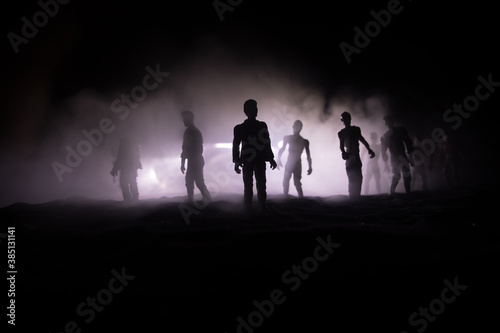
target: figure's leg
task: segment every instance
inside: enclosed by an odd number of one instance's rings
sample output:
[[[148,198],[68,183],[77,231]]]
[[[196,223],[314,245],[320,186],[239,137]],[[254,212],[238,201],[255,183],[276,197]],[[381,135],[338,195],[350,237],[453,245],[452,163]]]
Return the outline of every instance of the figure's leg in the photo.
[[[187,198],[188,202],[193,202],[194,196],[194,180],[193,169],[189,160],[188,159],[187,171],[186,169],[185,180],[185,184],[187,191]]]
[[[195,176],[195,181],[196,185],[202,194],[203,200],[207,202],[211,200],[211,195],[204,181],[203,170],[204,166],[204,162],[203,158],[197,162]]]
[[[370,171],[368,171],[365,176],[364,187],[365,191],[365,195],[368,195],[369,193],[369,189],[372,176],[373,178],[373,173]]]
[[[354,182],[355,182],[354,178],[355,178],[353,173],[352,168],[348,168],[350,169],[346,169],[346,171],[348,179],[348,192],[349,198],[353,198],[352,197],[354,190]]]
[[[363,179],[362,171],[362,167],[360,164],[358,168],[357,166],[356,175],[356,184],[355,193],[356,197],[360,197],[361,196],[361,192]]]
[[[133,177],[130,180],[130,187],[131,199],[136,200],[140,199],[139,198],[139,193],[138,189],[137,178]]]
[[[347,165],[347,161],[346,164],[346,173],[348,181],[348,193],[351,193],[351,178],[350,167]]]
[[[266,165],[264,161],[257,163],[255,169],[255,174],[257,191],[258,199],[260,205],[264,205],[267,198],[266,187]]]
[[[244,201],[245,205],[251,205],[252,200],[253,196],[253,182],[254,164],[246,163],[243,166],[243,171],[242,169],[243,174],[244,190]]]
[[[348,185],[349,193],[349,198],[356,198],[360,196],[362,183],[362,177],[361,170],[362,164],[359,156],[351,156],[346,162],[346,172],[348,177],[349,187]]]
[[[353,199],[358,198],[360,197],[362,182],[361,166],[355,166],[350,168],[348,172],[349,182],[349,198]]]
[[[304,197],[303,192],[301,181],[301,179],[300,174],[294,173],[294,182],[298,195],[299,198],[303,198]]]
[[[409,164],[407,165],[402,165],[401,172],[402,170],[403,176],[403,181],[406,193],[411,193],[411,170]]]
[[[407,177],[409,178],[403,178],[404,188],[405,186],[405,192],[407,193],[411,193],[411,177]]]
[[[128,201],[129,200],[133,197],[132,196],[129,189],[129,185],[127,175],[122,172],[124,171],[120,171],[120,185],[122,192],[122,194],[124,201]]]
[[[391,161],[392,165],[392,174],[393,172],[392,182],[390,188],[390,195],[395,194],[395,191],[400,179],[401,179],[400,170],[399,164],[398,161]]]
[[[300,161],[295,167],[293,171],[294,184],[296,188],[298,195],[299,198],[303,198],[303,192],[302,188],[301,179],[302,167]]]
[[[348,194],[351,199],[354,197],[355,187],[355,171],[354,173],[352,167],[348,167],[350,168],[346,168],[346,172],[348,179]]]
[[[374,173],[373,177],[375,182],[377,194],[381,192],[381,179],[380,181],[381,176],[380,171],[378,171]]]
[[[412,188],[413,191],[417,190],[417,180],[419,177],[419,167],[415,167],[413,170],[412,179],[413,179]]]
[[[292,176],[291,170],[286,166],[285,166],[283,182],[283,194],[286,196],[288,196],[289,192],[289,186],[290,180]]]
[[[128,189],[128,184],[125,184],[121,186],[122,190],[122,194],[124,201],[128,201],[132,199],[129,188]]]

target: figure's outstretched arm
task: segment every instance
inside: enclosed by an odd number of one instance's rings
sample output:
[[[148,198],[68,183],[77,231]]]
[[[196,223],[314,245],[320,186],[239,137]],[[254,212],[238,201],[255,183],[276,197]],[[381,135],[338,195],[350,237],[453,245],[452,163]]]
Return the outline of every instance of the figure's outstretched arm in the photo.
[[[286,135],[283,139],[283,144],[278,153],[277,163],[279,167],[282,167],[282,163],[281,159],[282,155],[286,148],[288,144],[288,139]]]
[[[272,170],[276,169],[277,165],[277,163],[274,158],[274,154],[272,150],[271,143],[270,135],[268,129],[267,124],[263,122],[262,127],[258,134],[258,137],[263,144],[264,146],[263,152],[265,157],[265,161],[269,161],[270,162],[270,166]]]
[[[118,165],[118,160],[119,160],[117,156],[117,159],[114,161],[112,169],[110,173],[114,178],[118,173],[119,168],[118,167],[119,163]]]
[[[309,167],[307,173],[309,176],[312,172],[312,160],[310,152],[310,148],[309,141],[307,140],[305,140],[305,148],[308,165]]]
[[[188,148],[188,138],[185,132],[183,139],[182,147],[181,149],[181,153],[180,158],[181,156],[181,165],[180,169],[183,174],[184,174],[185,170],[185,162],[187,154]]]
[[[410,154],[412,153],[413,149],[413,143],[408,133],[404,128],[403,131],[403,136],[402,138],[406,146],[407,153]]]
[[[264,125],[261,129],[258,134],[258,138],[260,142],[264,145],[264,150],[263,150],[266,162],[267,161],[274,161],[274,154],[272,150],[270,136],[267,125],[266,123],[261,123]],[[261,149],[257,147],[257,149],[259,149],[260,150]]]
[[[345,142],[343,138],[344,137],[339,136],[340,145],[340,149],[342,154],[342,158],[345,160],[347,160],[349,157],[349,152],[348,154],[345,150]]]
[[[413,142],[410,137],[407,131],[403,128],[403,140],[406,147],[407,152],[410,165],[413,166],[414,166],[413,155],[412,153],[414,149],[413,144]]]
[[[233,137],[232,150],[232,158],[234,165],[234,169],[236,173],[240,174],[241,172],[240,168],[242,164],[240,160],[240,154],[239,147],[242,141],[239,135],[239,132],[236,126],[234,129]]]
[[[375,155],[374,151],[370,148],[369,144],[366,140],[362,135],[360,135],[360,139],[359,139],[367,149],[369,154],[370,154],[370,158],[374,158],[375,156]]]
[[[113,165],[112,169],[110,173],[114,178],[117,174],[118,176],[118,172],[121,168],[122,164],[123,149],[122,142],[120,142],[120,145],[118,149],[118,154],[113,164]]]
[[[180,169],[183,174],[184,174],[185,170],[186,170],[185,168],[185,164],[186,158],[182,157],[181,158],[181,167]]]

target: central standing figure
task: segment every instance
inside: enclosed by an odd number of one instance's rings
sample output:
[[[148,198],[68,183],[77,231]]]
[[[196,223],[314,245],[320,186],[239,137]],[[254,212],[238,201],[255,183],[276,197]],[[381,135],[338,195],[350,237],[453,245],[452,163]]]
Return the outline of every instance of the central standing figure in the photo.
[[[348,184],[349,198],[351,199],[360,197],[362,182],[362,164],[359,153],[359,142],[361,141],[366,147],[371,158],[375,157],[375,153],[371,149],[368,143],[362,135],[359,127],[351,125],[351,116],[349,112],[343,112],[341,116],[341,120],[344,124],[345,128],[338,132],[338,136],[340,141],[340,148],[342,155],[342,157],[345,161],[346,171],[348,178]]]
[[[234,127],[234,135],[232,147],[232,157],[236,173],[241,174],[240,166],[243,167],[244,197],[244,202],[246,207],[250,207],[252,202],[253,194],[253,177],[255,173],[258,200],[261,208],[265,208],[266,196],[266,162],[270,162],[271,169],[275,169],[277,165],[271,146],[271,142],[267,124],[256,119],[258,113],[257,102],[252,99],[248,99],[244,104],[244,112],[247,118],[243,123]],[[241,153],[240,150],[240,143],[241,145]]]

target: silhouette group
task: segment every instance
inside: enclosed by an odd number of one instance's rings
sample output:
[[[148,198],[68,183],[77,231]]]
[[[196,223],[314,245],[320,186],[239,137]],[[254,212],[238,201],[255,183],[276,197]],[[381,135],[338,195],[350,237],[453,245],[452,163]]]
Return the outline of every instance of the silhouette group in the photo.
[[[302,157],[304,150],[308,164],[307,175],[313,173],[310,141],[301,136],[303,125],[302,121],[296,120],[292,127],[293,134],[284,136],[276,163],[271,145],[271,140],[267,123],[257,120],[258,112],[257,101],[250,99],[244,102],[243,109],[246,119],[233,128],[232,157],[235,173],[242,174],[244,189],[243,198],[244,206],[251,209],[254,195],[253,190],[254,178],[256,186],[259,209],[265,209],[267,196],[266,185],[266,164],[269,163],[272,170],[283,166],[282,157],[288,146],[288,156],[284,166],[283,191],[284,197],[289,197],[290,181],[292,177],[298,198],[304,198],[304,193],[301,182],[302,176]],[[352,125],[352,115],[346,111],[340,115],[344,128],[338,132],[341,156],[345,163],[345,167],[348,183],[349,199],[360,199],[363,182],[362,161],[359,144],[363,144],[369,157],[366,161],[365,184],[365,193],[369,192],[370,183],[373,179],[377,193],[381,192],[381,170],[379,166],[379,156],[385,163],[390,162],[392,177],[389,190],[389,195],[394,195],[398,184],[402,178],[406,193],[412,192],[412,166],[414,178],[420,179],[422,189],[426,190],[428,178],[425,165],[420,164],[416,166],[412,158],[412,152],[420,140],[413,142],[405,128],[395,125],[393,116],[387,115],[383,119],[388,130],[378,139],[377,133],[371,132],[370,143],[363,137],[360,127]],[[211,195],[204,181],[203,135],[196,126],[194,112],[184,110],[181,115],[185,129],[182,141],[180,171],[184,174],[188,202],[193,202],[195,185],[199,190],[204,201],[211,201]],[[138,200],[139,196],[137,181],[138,169],[142,169],[140,154],[140,146],[131,131],[120,140],[117,156],[111,171],[113,177],[118,175],[124,201]],[[459,183],[454,161],[461,158],[454,147],[446,138],[438,148],[445,158],[443,173],[450,184]]]

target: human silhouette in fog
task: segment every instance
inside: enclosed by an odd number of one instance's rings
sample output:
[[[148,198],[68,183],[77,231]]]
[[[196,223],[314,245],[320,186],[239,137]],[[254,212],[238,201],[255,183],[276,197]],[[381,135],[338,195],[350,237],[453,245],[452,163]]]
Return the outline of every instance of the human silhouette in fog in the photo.
[[[418,163],[414,163],[412,175],[412,191],[416,190],[418,184],[417,180],[420,180],[421,190],[426,191],[428,190],[428,173],[432,168],[432,161],[434,158],[434,154],[427,156],[420,147],[421,147],[421,142],[423,139],[421,135],[417,135],[414,139],[413,149],[413,153],[416,154],[418,150],[422,153],[420,155],[423,160]]]
[[[349,199],[354,199],[360,197],[362,182],[362,163],[359,153],[359,142],[362,142],[367,149],[371,159],[375,157],[375,153],[370,147],[368,143],[362,135],[359,127],[351,125],[351,116],[349,112],[343,112],[341,116],[341,120],[344,124],[345,128],[338,132],[338,136],[340,141],[340,149],[342,154],[342,158],[346,161],[345,163],[348,180]]]
[[[232,156],[235,172],[239,174],[241,173],[240,167],[243,166],[244,198],[244,203],[247,208],[251,206],[253,195],[253,177],[255,176],[257,191],[257,195],[260,207],[265,209],[266,196],[266,162],[270,162],[271,169],[275,169],[277,165],[271,146],[271,142],[268,130],[267,124],[256,119],[258,113],[257,102],[252,99],[248,99],[244,104],[244,112],[247,118],[243,123],[235,126],[232,149]],[[241,145],[241,153],[240,150],[240,143]]]
[[[195,183],[202,195],[203,201],[209,201],[211,196],[204,182],[203,170],[204,166],[203,149],[203,140],[201,132],[194,126],[194,114],[190,111],[183,111],[181,114],[183,122],[186,128],[183,136],[183,140],[181,156],[181,171],[185,176],[185,183],[187,191],[188,201],[193,203],[194,189]],[[187,170],[186,169],[185,164],[186,160],[188,161]]]
[[[140,153],[140,146],[132,133],[120,139],[118,154],[110,173],[114,177],[119,173],[120,176],[119,181],[124,201],[138,200],[139,196],[137,181],[138,174],[137,170],[142,168]]]
[[[293,125],[293,135],[288,135],[283,138],[283,145],[279,151],[278,156],[278,165],[282,167],[281,158],[283,153],[289,144],[288,158],[285,166],[283,184],[283,194],[288,197],[290,180],[293,174],[294,183],[299,198],[303,198],[303,193],[301,181],[302,173],[302,168],[301,155],[305,149],[309,168],[307,172],[309,176],[312,172],[312,161],[309,146],[309,141],[305,139],[300,135],[303,125],[300,120],[296,120]]]
[[[457,187],[461,185],[461,172],[463,165],[464,161],[464,157],[457,144],[451,140],[447,134],[443,134],[443,142],[438,145],[438,152],[440,153],[442,161],[442,166],[441,173],[445,181],[447,186],[451,188]]]
[[[390,160],[393,176],[390,188],[390,193],[391,195],[395,193],[395,189],[401,178],[401,172],[403,175],[403,180],[406,193],[411,193],[411,172],[410,167],[413,163],[410,158],[413,147],[412,141],[409,136],[405,128],[397,126],[394,126],[394,118],[390,115],[388,115],[383,118],[388,129],[388,131],[381,137],[381,150],[382,158],[385,163],[388,159],[387,152],[388,149],[390,153]]]
[[[368,159],[366,167],[364,183],[365,193],[368,194],[371,180],[373,179],[375,183],[376,192],[379,193],[381,192],[381,172],[379,164],[380,145],[378,141],[378,136],[376,132],[372,132],[370,136],[370,146],[376,155],[372,158]]]

